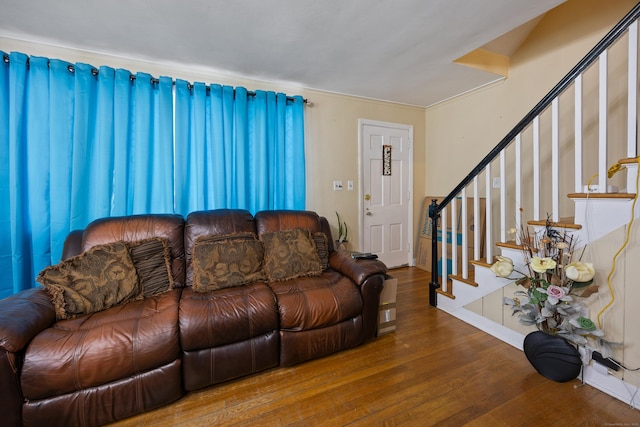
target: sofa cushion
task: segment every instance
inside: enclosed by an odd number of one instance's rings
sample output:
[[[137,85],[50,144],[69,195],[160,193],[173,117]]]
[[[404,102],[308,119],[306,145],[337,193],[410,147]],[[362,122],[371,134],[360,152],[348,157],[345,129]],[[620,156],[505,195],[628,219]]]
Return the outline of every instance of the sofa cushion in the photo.
[[[143,297],[149,297],[170,291],[173,287],[173,278],[171,271],[170,250],[167,239],[155,237],[129,244],[130,254],[134,265],[138,274],[140,286]]]
[[[262,242],[256,239],[254,233],[239,233],[223,236],[203,236],[196,239],[192,255],[193,277],[193,290],[199,292],[207,292],[219,289],[244,285],[257,281],[264,280],[262,269],[264,250]]]
[[[41,271],[37,278],[38,282],[44,285],[50,293],[55,307],[57,319],[66,319],[75,317],[79,315],[97,312],[128,301],[134,299],[139,296],[140,290],[137,273],[126,244],[121,241],[93,247],[87,251],[53,266],[48,267]]]
[[[163,294],[135,301],[85,316],[57,322],[34,337],[25,352],[21,378],[22,391],[26,400],[37,400],[88,389],[126,378],[135,378],[156,368],[166,365],[180,358],[178,312],[181,288]]]
[[[300,277],[313,276],[319,275],[322,271],[322,265],[314,242],[308,230],[296,228],[294,229],[265,233],[259,237],[264,243],[265,257],[264,266],[265,274],[270,282],[281,281]]]
[[[353,281],[334,270],[330,268],[318,277],[303,277],[285,281],[268,283],[276,295],[280,317],[280,330],[300,331],[326,327],[357,317],[362,312],[363,302],[358,288]]]
[[[214,348],[241,342],[278,329],[278,312],[274,296],[269,286],[264,283],[258,282],[243,286],[217,290],[207,293],[196,292],[193,287],[184,290],[180,302],[180,338],[182,350],[187,351]]]

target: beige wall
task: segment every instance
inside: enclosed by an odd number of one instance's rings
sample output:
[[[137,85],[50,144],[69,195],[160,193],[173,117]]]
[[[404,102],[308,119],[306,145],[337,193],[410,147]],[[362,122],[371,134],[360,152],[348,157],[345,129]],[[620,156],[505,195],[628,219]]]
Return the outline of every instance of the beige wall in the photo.
[[[234,86],[243,86],[250,90],[259,89],[281,91],[291,95],[299,94],[310,100],[314,104],[305,108],[307,176],[307,208],[327,217],[332,226],[332,231],[337,238],[337,223],[335,212],[339,212],[350,227],[351,249],[358,250],[359,234],[358,210],[359,202],[358,119],[365,119],[403,124],[413,126],[414,138],[414,194],[424,194],[424,134],[424,108],[414,107],[305,89],[292,84],[276,84],[223,75],[206,68],[190,68],[174,63],[153,63],[142,60],[117,57],[65,48],[4,38],[0,37],[0,49],[6,52],[17,51],[27,54],[61,59],[71,62],[83,62],[98,66],[105,65],[127,69],[133,72],[142,71],[157,76],[164,75],[191,81],[226,84]],[[414,230],[418,227],[421,197],[414,197]],[[337,193],[333,191],[332,180],[342,180],[346,189]],[[346,191],[347,180],[354,180],[355,191]],[[416,236],[412,230],[411,237]]]
[[[630,0],[570,0],[546,14],[529,36],[512,57],[509,77],[503,81],[440,104],[428,108],[425,114],[426,120],[426,189],[428,194],[447,194],[559,81],[637,2]],[[451,167],[456,161],[456,168]]]
[[[365,119],[396,123],[413,126],[414,138],[413,148],[414,152],[414,194],[420,195],[424,194],[424,109],[315,91],[306,92],[314,105],[306,110],[308,174],[308,207],[328,217],[330,222],[335,226],[335,215],[334,211],[338,211],[354,232],[359,228],[359,181],[358,119]],[[346,180],[354,180],[355,191],[333,191],[332,182],[337,179],[342,181],[346,187]],[[414,231],[419,225],[421,196],[416,196],[414,200]],[[359,234],[349,232],[350,249],[358,249]],[[411,238],[417,234],[412,231]],[[338,236],[335,229],[334,238]]]

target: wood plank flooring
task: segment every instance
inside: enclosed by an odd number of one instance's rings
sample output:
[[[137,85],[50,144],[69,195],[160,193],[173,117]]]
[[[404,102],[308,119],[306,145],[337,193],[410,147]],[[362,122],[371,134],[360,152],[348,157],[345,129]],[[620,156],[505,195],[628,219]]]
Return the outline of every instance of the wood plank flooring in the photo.
[[[120,427],[133,426],[379,426],[593,426],[640,425],[639,411],[577,380],[560,384],[543,378],[530,366],[522,352],[427,304],[429,274],[415,268],[402,268],[390,272],[398,281],[397,312],[397,331],[356,348],[289,368],[279,368],[189,394],[174,404],[113,424]]]

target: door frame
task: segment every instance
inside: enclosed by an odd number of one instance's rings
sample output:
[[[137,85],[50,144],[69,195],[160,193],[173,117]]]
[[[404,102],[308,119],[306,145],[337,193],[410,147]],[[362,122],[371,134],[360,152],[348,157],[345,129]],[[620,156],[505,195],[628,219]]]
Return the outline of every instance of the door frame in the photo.
[[[407,265],[414,266],[414,256],[413,221],[414,199],[413,184],[414,148],[413,125],[388,122],[360,118],[358,121],[358,174],[359,178],[358,193],[358,214],[359,236],[359,247],[364,249],[364,176],[363,159],[364,151],[363,130],[364,126],[368,126],[384,127],[407,131],[409,135],[408,185],[409,199],[407,206],[406,218],[407,232],[407,243],[409,246],[407,253]]]

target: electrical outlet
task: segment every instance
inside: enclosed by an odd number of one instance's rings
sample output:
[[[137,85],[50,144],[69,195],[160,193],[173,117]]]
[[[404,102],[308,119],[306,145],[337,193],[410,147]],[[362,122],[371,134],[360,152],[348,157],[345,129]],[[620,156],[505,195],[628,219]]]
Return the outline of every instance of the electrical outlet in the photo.
[[[492,181],[492,188],[496,189],[501,187],[501,181],[500,177],[494,177]]]
[[[598,193],[599,191],[599,186],[596,184],[590,184],[592,185],[587,185],[583,186],[583,193]],[[616,186],[607,186],[607,193],[618,193],[618,187]]]

